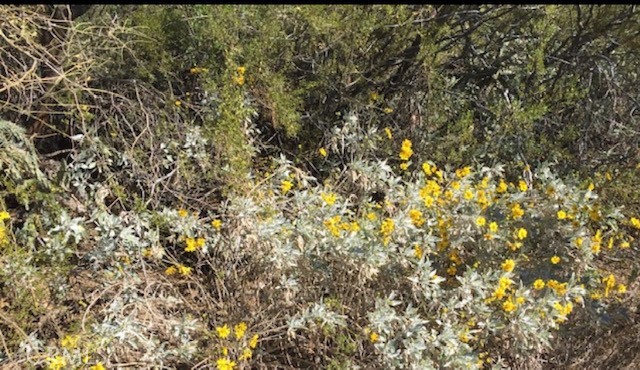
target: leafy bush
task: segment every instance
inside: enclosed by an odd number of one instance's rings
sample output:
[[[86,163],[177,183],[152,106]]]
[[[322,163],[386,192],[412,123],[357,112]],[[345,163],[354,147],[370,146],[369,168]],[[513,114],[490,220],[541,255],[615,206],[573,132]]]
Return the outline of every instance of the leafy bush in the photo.
[[[7,366],[57,369],[160,366],[228,369],[270,367],[313,368],[510,368],[548,361],[560,367],[581,361],[576,353],[606,329],[614,333],[633,320],[638,263],[634,255],[640,233],[637,198],[637,133],[632,128],[637,116],[636,7],[616,6],[245,6],[109,6],[77,10],[74,6],[2,6],[0,115],[0,363]]]

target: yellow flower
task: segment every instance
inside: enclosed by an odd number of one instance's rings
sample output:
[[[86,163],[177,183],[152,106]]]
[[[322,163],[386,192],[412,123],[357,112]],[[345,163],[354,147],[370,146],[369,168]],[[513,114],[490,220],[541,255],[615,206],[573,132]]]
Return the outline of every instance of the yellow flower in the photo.
[[[412,155],[413,153],[411,140],[405,139],[402,144],[402,146],[401,150],[399,154],[400,159],[407,161]]]
[[[69,349],[75,349],[77,346],[79,338],[79,335],[67,335],[62,338],[61,342],[61,346],[64,348]]]
[[[219,337],[223,339],[227,338],[229,335],[231,331],[227,325],[225,324],[224,326],[220,327],[216,327],[216,332]]]
[[[538,279],[534,281],[533,285],[534,289],[539,290],[543,289],[545,287],[545,283],[544,280],[540,279]]]
[[[325,194],[326,193],[321,193],[321,197],[327,204],[331,206],[332,205],[336,202],[337,197],[336,194],[331,193]]]
[[[218,219],[214,219],[211,223],[212,227],[213,227],[217,230],[220,230],[222,223],[222,221]]]
[[[239,339],[243,337],[244,336],[247,329],[247,327],[246,323],[242,322],[238,324],[234,327],[234,330],[236,338],[237,339]]]
[[[503,193],[507,191],[508,189],[508,187],[506,183],[503,179],[501,179],[499,184],[496,190],[499,193]]]
[[[618,293],[622,294],[626,293],[627,289],[625,285],[623,284],[619,284],[617,290]]]
[[[550,262],[555,265],[556,264],[558,264],[561,260],[561,258],[559,256],[555,255],[550,258]]]
[[[528,190],[528,186],[526,182],[522,180],[520,180],[518,184],[519,190],[522,192],[526,192]]]
[[[511,259],[508,259],[504,261],[502,265],[502,269],[506,272],[512,272],[515,266],[515,261]]]
[[[507,242],[507,246],[513,251],[515,251],[521,248],[523,244],[524,243],[518,242]]]
[[[413,224],[417,227],[421,227],[425,222],[423,218],[423,213],[420,211],[416,209],[411,209],[409,212],[409,216],[411,219]]]
[[[371,221],[375,221],[377,218],[376,214],[374,212],[370,212],[368,213],[367,214],[367,219],[369,219]]]
[[[516,298],[516,303],[521,305],[525,303],[526,299],[523,297],[521,296]]]
[[[630,243],[626,241],[625,241],[621,243],[620,246],[621,249],[625,249],[630,248]]]
[[[59,370],[63,368],[67,365],[66,359],[64,357],[60,356],[56,356],[52,358],[50,356],[46,359],[49,363],[49,367],[47,367],[51,370]]]
[[[197,244],[195,239],[193,238],[186,238],[185,241],[186,245],[185,250],[187,252],[193,252],[196,250]]]
[[[202,248],[205,245],[206,239],[201,237],[196,240],[196,245],[198,248]]]
[[[395,227],[393,220],[389,218],[383,220],[380,231],[383,237],[383,242],[385,245],[389,242],[391,233],[394,231]]]
[[[491,222],[489,225],[489,230],[494,233],[498,231],[498,224],[495,222]]]
[[[479,226],[484,226],[486,223],[486,219],[484,217],[480,216],[476,219],[476,224]]]
[[[631,217],[630,220],[631,225],[636,228],[640,229],[640,220],[634,217]],[[0,215],[0,220],[2,220],[2,218]]]
[[[325,148],[323,147],[319,149],[319,154],[323,157],[327,157],[327,152]]]
[[[283,180],[281,184],[281,190],[282,194],[286,194],[293,186],[293,183],[287,180]]]
[[[178,215],[183,218],[188,216],[188,211],[184,209],[179,209],[178,211]]]
[[[389,107],[385,107],[387,108],[384,108],[384,113],[388,114],[393,112],[393,109]]]
[[[409,165],[409,163],[408,162],[405,162],[401,163],[399,167],[400,167],[400,169],[404,171],[408,169]]]
[[[247,360],[249,360],[252,356],[252,350],[248,348],[244,348],[242,354],[239,358],[240,361]]]
[[[502,306],[504,311],[508,313],[509,313],[515,310],[516,308],[516,306],[511,299],[510,297],[509,299],[504,302]]]
[[[419,245],[415,245],[414,248],[414,255],[417,259],[421,259],[423,255],[423,251],[421,247]]]
[[[388,139],[392,139],[392,133],[389,127],[386,127],[384,130],[388,138]]]
[[[557,218],[558,220],[562,220],[566,219],[567,215],[567,213],[563,210],[559,210],[557,213]]]
[[[517,232],[517,238],[521,240],[525,239],[526,238],[528,234],[526,229],[522,228],[519,228]]]
[[[472,191],[473,190],[467,189],[464,194],[464,198],[467,200],[469,200],[473,199],[474,195]]]
[[[220,370],[233,370],[236,365],[236,363],[226,358],[221,358],[216,361],[217,369]]]
[[[176,267],[172,266],[170,266],[165,270],[165,274],[169,276],[174,275],[177,271]]]
[[[379,94],[377,92],[373,91],[371,91],[369,97],[372,102],[375,102],[379,100]]]
[[[595,189],[595,185],[591,182],[588,186],[588,190],[591,191],[593,191]]]
[[[181,264],[178,264],[177,267],[178,270],[181,275],[186,276],[192,273],[192,268]]]
[[[519,203],[517,203],[513,205],[511,209],[512,217],[515,219],[521,218],[524,214],[524,211]]]
[[[4,221],[5,220],[10,219],[10,215],[9,213],[5,211],[1,211],[0,214],[0,221]]]
[[[233,80],[236,84],[240,86],[244,85],[245,81],[245,77],[243,75],[239,75],[239,76],[233,78]]]
[[[379,335],[377,333],[373,332],[372,332],[369,337],[369,339],[371,343],[375,343],[379,341]]]
[[[256,333],[251,339],[249,342],[249,346],[251,349],[255,349],[257,345],[258,341],[258,336]]]
[[[432,175],[433,171],[429,163],[425,162],[422,164],[422,168],[425,173],[425,175],[429,176]],[[434,167],[435,169],[435,166]]]
[[[183,103],[179,100],[177,100],[173,103],[178,107],[180,107],[182,104]]]
[[[102,363],[100,362],[99,362],[94,365],[90,367],[90,370],[106,370]]]
[[[457,177],[459,178],[463,178],[467,176],[471,173],[471,167],[467,166],[467,167],[462,168],[455,171]]]
[[[614,288],[616,280],[613,274],[610,274],[610,275],[602,279],[603,283],[605,283],[605,297],[608,297],[609,295],[610,290]]]
[[[238,66],[236,70],[239,75],[244,75],[246,71],[246,68],[243,66]]]

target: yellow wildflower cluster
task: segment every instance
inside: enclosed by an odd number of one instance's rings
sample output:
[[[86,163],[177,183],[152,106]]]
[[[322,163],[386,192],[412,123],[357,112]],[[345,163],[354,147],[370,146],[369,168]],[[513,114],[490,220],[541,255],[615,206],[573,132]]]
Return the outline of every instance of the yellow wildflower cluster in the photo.
[[[631,217],[630,220],[630,224],[634,227],[638,229],[640,229],[640,219],[639,219],[635,217]]]
[[[7,233],[6,228],[4,224],[4,221],[10,219],[10,215],[9,213],[5,211],[1,211],[0,214],[0,245],[6,242],[7,240]]]
[[[81,337],[78,335],[66,335],[60,340],[60,345],[64,348],[69,350],[77,348],[79,339]]]
[[[325,148],[323,147],[322,146],[319,150],[319,154],[323,157],[327,157],[328,154]]]
[[[616,280],[613,274],[611,274],[606,277],[602,279],[602,281],[605,285],[605,292],[603,296],[608,297],[610,292],[615,286]]]
[[[427,180],[425,186],[419,190],[419,194],[424,203],[425,207],[430,208],[434,205],[434,200],[438,198],[441,194],[441,188],[439,184],[434,180]]]
[[[400,159],[405,160],[403,161],[408,161],[413,154],[412,146],[412,142],[410,141],[411,140],[405,139],[402,144],[401,150],[399,154]]]
[[[498,185],[496,189],[496,192],[501,193],[503,193],[507,191],[508,189],[507,183],[502,179],[501,179],[499,184]]]
[[[505,276],[504,276],[499,279],[499,283],[497,288],[494,291],[491,298],[488,300],[491,301],[497,299],[499,300],[504,298],[505,295],[510,288],[511,286],[514,282],[513,280]]]
[[[414,247],[414,255],[417,259],[421,259],[423,255],[423,250],[420,245],[417,245],[417,243]]]
[[[409,212],[409,216],[411,219],[413,224],[417,227],[421,227],[425,222],[424,218],[423,217],[423,213],[420,211],[415,209],[411,209]]]
[[[395,230],[395,225],[392,219],[388,218],[384,220],[383,220],[380,231],[383,237],[383,242],[386,246],[389,242],[391,237],[391,233]]]
[[[567,283],[561,283],[554,279],[549,279],[546,284],[548,288],[553,289],[557,295],[561,296],[566,294],[567,290]]]
[[[471,174],[471,167],[467,166],[467,167],[462,168],[455,171],[456,176],[461,179]]]
[[[329,230],[334,237],[339,237],[340,235],[340,229],[339,224],[341,220],[341,215],[337,215],[333,217],[324,221],[323,223],[325,227]]]
[[[515,221],[515,219],[517,219],[521,218],[524,214],[524,211],[519,203],[515,203],[511,208],[511,215]]]
[[[236,68],[236,76],[234,76],[234,79],[233,79],[236,84],[240,86],[244,85],[245,81],[245,76],[246,68],[242,66]]]
[[[360,226],[356,221],[350,222],[341,222],[341,215],[337,215],[328,219],[323,222],[324,226],[329,230],[334,237],[340,237],[342,230],[350,232],[356,232],[360,231]]]
[[[59,356],[45,358],[47,359],[45,360],[49,363],[48,368],[50,370],[60,370],[66,367],[67,363],[66,359],[64,357],[57,355]]]
[[[106,369],[102,363],[103,362],[99,362],[89,368],[89,370],[106,370]]]
[[[246,342],[239,342],[244,343],[236,353],[238,353],[237,361],[247,361],[252,358],[253,353],[253,349],[255,349],[258,343],[258,335],[256,334]],[[218,369],[233,369],[238,364],[229,358],[229,349],[226,345],[221,348],[223,357],[218,359],[216,363]],[[233,327],[234,336],[237,341],[241,341],[246,336],[247,324],[242,321]],[[223,340],[227,340],[230,336],[233,330],[226,324],[215,328],[217,337]]]
[[[174,274],[179,273],[181,275],[186,276],[190,275],[192,272],[192,268],[184,265],[182,264],[176,264],[169,267],[165,270],[165,274],[169,276],[176,275]]]
[[[198,239],[188,237],[184,239],[186,244],[185,251],[188,252],[193,252],[200,248],[204,247],[204,246],[206,242],[205,238],[196,238]]]
[[[573,305],[571,302],[567,302],[564,306],[560,302],[556,302],[552,305],[557,312],[559,316],[558,320],[556,321],[560,323],[565,321],[566,320],[566,316],[570,314],[573,310]]]
[[[226,358],[221,358],[216,361],[216,365],[218,370],[233,370],[236,365],[237,365],[236,362],[230,360]]]
[[[321,197],[326,203],[327,204],[331,206],[332,205],[336,202],[337,198],[336,194],[332,193],[321,193]]]

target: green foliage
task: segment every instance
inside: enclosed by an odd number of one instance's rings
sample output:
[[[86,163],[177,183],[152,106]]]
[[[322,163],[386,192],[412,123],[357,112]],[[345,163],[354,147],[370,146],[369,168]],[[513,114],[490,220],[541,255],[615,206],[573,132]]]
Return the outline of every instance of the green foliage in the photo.
[[[6,6],[0,7],[0,157],[0,363],[22,367],[135,366],[283,367],[372,368],[467,368],[527,366],[553,348],[573,345],[565,336],[600,325],[608,315],[625,313],[640,266],[633,254],[640,238],[640,199],[635,188],[640,178],[637,86],[640,14],[636,6],[478,5],[192,5],[95,5],[79,19],[74,17],[77,6]]]

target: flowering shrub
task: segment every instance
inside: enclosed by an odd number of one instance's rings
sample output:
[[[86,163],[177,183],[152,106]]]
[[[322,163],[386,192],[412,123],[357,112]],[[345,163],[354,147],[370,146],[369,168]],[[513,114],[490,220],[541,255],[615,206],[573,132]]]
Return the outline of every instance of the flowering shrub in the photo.
[[[549,41],[542,20],[556,19],[556,26],[576,23],[557,15],[554,7],[508,8],[498,17],[540,14],[506,33],[508,39],[530,31],[540,44],[510,44],[492,54],[493,44],[462,48],[452,30],[467,23],[465,13],[478,17],[478,31],[466,43],[496,34],[492,20],[477,12],[436,7],[292,7],[272,10],[258,7],[139,7],[123,18],[144,29],[50,19],[36,8],[5,7],[0,58],[9,82],[1,94],[4,116],[47,126],[63,144],[35,146],[20,124],[0,121],[0,366],[55,369],[164,368],[391,368],[512,368],[546,355],[582,323],[603,323],[627,309],[637,271],[618,269],[637,248],[640,220],[634,209],[612,207],[618,199],[605,199],[610,172],[579,181],[561,171],[567,167],[538,164],[561,154],[528,147],[539,135],[553,137],[556,124],[546,120],[558,113],[564,126],[576,101],[616,101],[620,112],[635,110],[623,97],[599,88],[624,77],[599,78],[608,68],[579,68],[594,84],[565,95],[552,90],[576,85],[567,69],[552,66],[566,58],[562,45],[580,46],[579,34]],[[515,56],[486,81],[476,81],[476,71],[462,68],[468,59],[455,56],[459,50],[489,62],[491,54]],[[621,51],[633,45],[616,41],[634,13],[609,34],[585,24]],[[539,91],[519,91],[513,69],[539,85]],[[497,163],[517,152],[523,162],[535,158],[535,169],[524,163]],[[631,161],[632,134],[617,150]],[[544,58],[544,53],[558,42],[558,58]],[[617,139],[622,126],[616,123],[607,135]],[[536,63],[522,62],[518,55],[535,55]],[[624,7],[597,14],[625,15]],[[480,12],[486,14],[502,9],[490,5]],[[47,32],[58,40],[42,44]],[[484,164],[470,165],[472,154]],[[340,31],[330,24],[350,24]],[[512,126],[520,131],[497,134]]]

